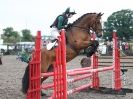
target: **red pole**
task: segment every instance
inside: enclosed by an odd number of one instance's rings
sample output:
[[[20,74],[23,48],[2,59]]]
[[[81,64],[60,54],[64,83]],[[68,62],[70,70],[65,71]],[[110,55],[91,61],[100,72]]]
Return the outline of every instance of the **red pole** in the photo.
[[[92,78],[92,88],[98,89],[99,87],[99,81],[98,72],[93,72],[92,75],[93,73]],[[93,69],[97,69],[98,67],[98,56],[95,55],[97,54],[93,54],[92,59],[91,57],[92,61],[92,64],[91,65]],[[95,40],[96,36],[93,32],[92,36],[92,40]]]
[[[35,42],[35,49],[33,53],[32,54],[32,58],[30,62],[29,63],[29,87],[26,98],[29,99],[34,99],[32,98],[39,99],[41,98],[41,92],[40,94],[41,88],[40,84],[41,86],[41,65],[40,67],[41,63],[41,31],[39,31],[38,30],[37,35]]]
[[[77,71],[89,70],[89,69],[92,69],[92,67],[78,68],[77,69],[67,70],[67,72],[68,74],[73,72],[77,72]],[[48,72],[48,73],[41,73],[41,77],[49,77],[49,76],[54,76],[54,72]],[[69,76],[69,75],[68,76]]]
[[[83,89],[91,87],[92,86],[89,82],[89,84],[83,85],[79,87],[72,89],[68,91],[67,92],[68,95],[72,94],[76,92],[78,92]],[[63,99],[64,99],[64,98],[63,97]]]
[[[116,35],[116,32],[113,32],[113,58],[114,72],[114,89],[119,91],[119,89],[120,91],[122,87],[121,84],[120,70],[120,56],[118,47],[118,43]]]
[[[61,37],[62,41],[62,61],[63,75],[63,93],[64,95],[62,99],[67,99],[67,75],[66,68],[67,70],[66,65],[66,44],[65,40],[66,42],[65,37],[65,30],[62,30],[61,35],[62,39]]]
[[[67,99],[67,80],[66,65],[66,48],[65,37],[65,33],[63,29],[61,32],[61,36],[59,38],[58,42],[58,46],[56,50],[56,62],[54,68],[54,98],[59,99]],[[47,75],[51,75],[53,74],[49,74]]]

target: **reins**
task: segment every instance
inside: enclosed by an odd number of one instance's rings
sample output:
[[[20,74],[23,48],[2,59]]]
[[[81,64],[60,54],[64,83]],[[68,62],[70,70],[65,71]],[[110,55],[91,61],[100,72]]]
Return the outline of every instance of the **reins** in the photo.
[[[90,30],[94,30],[90,27],[91,28],[87,28],[79,26],[74,25],[71,27],[75,27],[83,30],[84,31],[88,32],[90,35]]]
[[[92,27],[87,28],[74,25],[74,26],[71,27],[76,27],[83,30],[88,32],[90,35],[90,31],[96,32],[95,31]],[[96,29],[102,31],[104,30],[102,29]]]

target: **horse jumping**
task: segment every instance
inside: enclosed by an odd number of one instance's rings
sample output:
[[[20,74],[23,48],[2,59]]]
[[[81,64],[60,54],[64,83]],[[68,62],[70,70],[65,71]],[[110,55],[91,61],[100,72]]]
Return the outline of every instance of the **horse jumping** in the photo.
[[[90,56],[95,53],[96,50],[99,44],[98,41],[94,40],[92,42],[91,38],[90,31],[92,31],[96,33],[97,37],[101,37],[102,36],[102,32],[101,17],[104,14],[98,13],[89,13],[85,14],[79,18],[66,28],[66,61],[67,62],[71,61],[74,58],[78,55],[81,50],[86,48],[90,47]],[[56,56],[54,47],[53,49],[49,51],[45,48],[42,48],[41,51],[41,71],[42,73],[47,72],[49,72],[53,70],[53,66]],[[27,93],[27,91],[29,87],[29,66],[27,66],[22,80],[22,89],[23,93]],[[42,82],[48,78],[46,77],[45,77],[41,79],[41,83]]]

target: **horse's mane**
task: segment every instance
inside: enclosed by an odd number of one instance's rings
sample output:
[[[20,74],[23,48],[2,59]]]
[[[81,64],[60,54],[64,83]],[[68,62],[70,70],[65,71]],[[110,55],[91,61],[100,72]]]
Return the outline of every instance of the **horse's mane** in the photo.
[[[87,13],[83,15],[74,21],[72,24],[68,24],[67,28],[66,26],[66,31],[70,30],[70,28],[74,25],[78,23],[85,17],[89,15],[95,14],[97,13]]]
[[[73,22],[72,25],[73,25],[79,22],[80,20],[81,22],[81,19],[89,15],[95,14],[97,13],[87,13],[83,15]]]

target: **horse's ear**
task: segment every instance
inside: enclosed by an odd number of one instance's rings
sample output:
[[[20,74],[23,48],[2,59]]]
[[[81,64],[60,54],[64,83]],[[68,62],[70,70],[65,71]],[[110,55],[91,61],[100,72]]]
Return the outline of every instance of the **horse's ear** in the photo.
[[[105,14],[100,12],[98,15],[99,16],[103,16],[101,15]]]
[[[105,13],[101,13],[101,17],[103,14]]]

